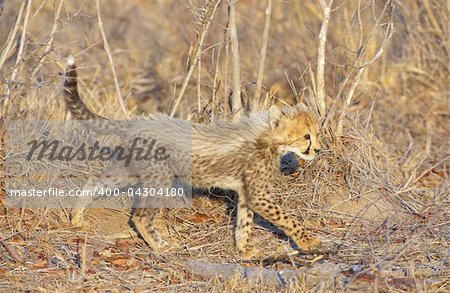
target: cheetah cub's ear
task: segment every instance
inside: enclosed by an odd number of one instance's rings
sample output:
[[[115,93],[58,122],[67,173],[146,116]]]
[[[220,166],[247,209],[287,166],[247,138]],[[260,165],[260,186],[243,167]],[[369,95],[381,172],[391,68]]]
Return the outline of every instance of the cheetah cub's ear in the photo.
[[[293,106],[286,106],[282,108],[281,107],[281,111],[285,116],[292,117],[296,116],[297,114],[301,112],[305,112],[309,111],[308,107],[305,104],[301,102],[300,102]]]
[[[272,105],[269,109],[268,114],[269,112],[269,122],[272,129],[276,129],[279,125],[281,117],[283,114],[280,109],[276,105]]]

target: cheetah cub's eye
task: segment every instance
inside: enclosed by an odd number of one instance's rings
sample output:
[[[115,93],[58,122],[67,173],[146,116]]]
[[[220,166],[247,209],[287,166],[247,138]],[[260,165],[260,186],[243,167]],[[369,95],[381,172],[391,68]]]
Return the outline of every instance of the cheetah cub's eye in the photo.
[[[310,135],[308,134],[303,137],[307,140],[310,140]]]

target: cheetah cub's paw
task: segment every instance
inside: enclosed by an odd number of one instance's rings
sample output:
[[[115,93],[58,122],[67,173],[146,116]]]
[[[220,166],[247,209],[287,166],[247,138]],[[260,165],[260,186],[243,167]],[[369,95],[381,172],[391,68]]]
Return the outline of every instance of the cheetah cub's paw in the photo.
[[[318,249],[322,245],[321,241],[317,238],[313,236],[307,236],[298,241],[296,241],[297,245],[304,251],[309,252]]]
[[[160,253],[164,252],[169,249],[171,245],[165,240],[161,239],[155,240],[153,239],[151,240],[147,238],[146,240],[145,238],[146,243],[150,246],[153,251]]]
[[[158,253],[163,253],[169,250],[170,250],[171,246],[168,242],[158,237],[153,237],[149,235],[150,234],[143,232],[139,233],[145,242],[151,249],[153,252]]]
[[[251,259],[257,257],[261,255],[259,250],[255,248],[251,248],[247,247],[244,248],[240,247],[242,248],[238,248],[238,252],[241,257],[246,260],[249,259]]]
[[[146,240],[146,242],[150,247],[154,253],[161,254],[170,253],[168,252],[180,250],[179,249],[180,247],[178,244],[161,239],[157,240],[159,241],[150,241]]]

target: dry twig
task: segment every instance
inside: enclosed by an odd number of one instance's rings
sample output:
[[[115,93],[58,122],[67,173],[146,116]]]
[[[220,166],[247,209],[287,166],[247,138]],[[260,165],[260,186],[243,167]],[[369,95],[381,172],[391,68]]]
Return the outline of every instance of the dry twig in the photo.
[[[59,0],[55,13],[55,17],[54,19],[53,26],[48,39],[46,43],[44,52],[42,56],[36,65],[31,75],[31,79],[33,79],[36,75],[39,70],[42,66],[44,62],[46,57],[49,53],[52,47],[57,28],[58,28],[59,22],[59,18],[64,2],[64,0]]]
[[[114,80],[116,92],[117,94],[117,98],[122,111],[125,116],[125,117],[129,117],[121,92],[117,76],[115,69],[114,63],[109,45],[106,36],[103,26],[103,24],[100,11],[100,5],[99,0],[96,0],[96,4],[99,29],[102,37],[103,43],[105,50],[107,53],[112,72]]]

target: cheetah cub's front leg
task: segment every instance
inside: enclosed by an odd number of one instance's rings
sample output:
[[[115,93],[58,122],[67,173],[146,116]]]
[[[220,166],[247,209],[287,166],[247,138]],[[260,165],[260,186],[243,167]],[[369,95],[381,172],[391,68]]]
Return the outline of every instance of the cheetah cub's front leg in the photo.
[[[284,231],[286,235],[290,237],[301,249],[305,251],[309,251],[317,248],[321,245],[320,240],[310,234],[299,222],[289,215],[279,206],[271,200],[265,197],[260,196],[253,199],[252,200],[250,205],[252,209],[263,217],[271,222]]]
[[[298,245],[298,247],[305,251],[310,251],[319,247],[321,243],[319,239],[311,235],[298,221],[288,214],[270,198],[268,192],[269,188],[269,184],[261,183],[259,179],[253,179],[251,178],[247,180],[248,188],[247,190],[248,194],[248,200],[247,198],[249,208],[271,222],[278,227]]]

